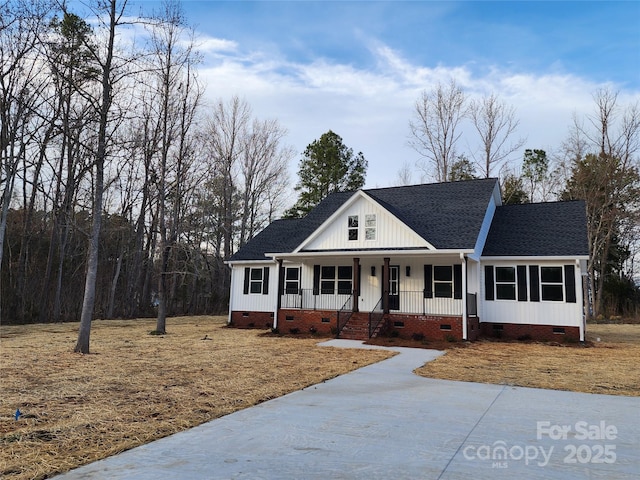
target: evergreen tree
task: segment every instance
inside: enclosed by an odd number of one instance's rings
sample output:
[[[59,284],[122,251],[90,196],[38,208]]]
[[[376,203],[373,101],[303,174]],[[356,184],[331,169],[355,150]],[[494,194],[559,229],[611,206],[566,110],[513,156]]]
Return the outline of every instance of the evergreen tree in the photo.
[[[527,194],[524,189],[522,178],[512,173],[508,173],[503,177],[501,186],[502,192],[503,204],[507,205],[510,204],[518,204],[529,203]]]
[[[456,162],[452,164],[449,174],[449,181],[461,181],[470,180],[478,178],[476,174],[475,168],[471,161],[464,156],[461,155]]]
[[[340,136],[330,130],[305,148],[299,169],[299,181],[295,188],[299,195],[298,199],[294,206],[283,214],[285,218],[299,218],[304,216],[310,211],[322,200],[330,194],[335,192],[356,190],[364,185],[366,172],[368,164],[362,153],[354,154],[352,149],[347,147]]]

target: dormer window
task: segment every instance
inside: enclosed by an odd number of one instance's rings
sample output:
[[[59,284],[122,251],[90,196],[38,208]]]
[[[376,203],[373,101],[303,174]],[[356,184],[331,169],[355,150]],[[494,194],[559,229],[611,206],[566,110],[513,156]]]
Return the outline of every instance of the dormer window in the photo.
[[[358,228],[359,224],[357,215],[350,215],[352,216],[348,216],[348,240],[350,241],[355,240],[353,241],[358,240]]]

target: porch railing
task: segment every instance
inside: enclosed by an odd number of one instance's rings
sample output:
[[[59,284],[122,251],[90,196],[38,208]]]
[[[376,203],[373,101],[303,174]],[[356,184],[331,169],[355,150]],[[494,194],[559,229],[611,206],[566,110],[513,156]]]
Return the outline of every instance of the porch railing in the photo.
[[[336,336],[339,337],[340,333],[345,326],[347,324],[353,313],[352,308],[352,303],[353,295],[351,295],[337,312],[337,331]]]
[[[424,291],[401,291],[399,294],[399,309],[395,312],[412,314],[435,315],[462,315],[462,299],[446,298],[440,297],[424,298]]]
[[[299,289],[295,292],[285,293],[281,295],[281,308],[286,309],[326,310],[331,310],[335,311],[341,309],[347,302],[352,300],[352,294],[324,294],[320,293],[315,295],[313,289]]]
[[[383,299],[384,298],[380,298],[380,299],[376,305],[373,309],[369,314],[369,338],[372,338],[373,334],[383,320],[384,316],[384,312],[382,307]]]
[[[462,299],[444,298],[437,297],[431,298],[424,298],[423,291],[400,291],[398,301],[398,309],[393,309],[392,313],[418,314],[425,315],[462,315]],[[351,308],[353,300],[352,294],[313,294],[313,289],[300,289],[293,293],[284,293],[281,297],[281,308],[288,309],[323,310],[336,311],[341,310],[348,301]],[[473,316],[472,309],[476,302],[470,302],[470,297],[467,297],[468,314]],[[372,311],[379,307],[377,305]]]

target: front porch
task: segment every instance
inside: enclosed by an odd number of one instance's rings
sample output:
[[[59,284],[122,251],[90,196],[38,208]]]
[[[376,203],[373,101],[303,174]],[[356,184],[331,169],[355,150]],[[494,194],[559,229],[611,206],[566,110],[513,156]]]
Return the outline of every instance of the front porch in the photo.
[[[477,316],[477,300],[475,294],[466,294],[466,315],[463,315],[463,303],[461,299],[445,298],[424,298],[424,292],[397,292],[386,302],[383,296],[371,311],[365,311],[355,308],[354,295],[314,295],[312,289],[306,290],[302,289],[297,293],[289,293],[281,295],[277,321],[279,330],[284,333],[304,333],[308,332],[333,335],[339,338],[366,340],[381,335],[390,335],[405,338],[421,338],[435,340],[475,340],[479,333],[479,320]],[[466,335],[462,323],[466,321]]]
[[[463,255],[411,253],[403,251],[403,255],[384,257],[373,255],[362,258],[358,257],[326,256],[320,264],[299,263],[279,259],[278,293],[276,313],[278,329],[283,332],[315,332],[334,335],[339,338],[369,339],[379,334],[389,334],[408,338],[415,337],[438,339],[468,339],[477,337],[477,294],[471,292],[467,281],[468,273],[467,259]],[[472,291],[478,291],[475,283]]]

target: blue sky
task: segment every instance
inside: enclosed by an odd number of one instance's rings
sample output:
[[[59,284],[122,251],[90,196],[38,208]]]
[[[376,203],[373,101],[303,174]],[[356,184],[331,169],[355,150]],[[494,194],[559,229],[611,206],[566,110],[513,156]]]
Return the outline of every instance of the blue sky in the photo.
[[[593,111],[593,92],[604,85],[619,91],[619,102],[625,104],[640,100],[640,2],[585,1],[573,2],[539,1],[462,2],[408,1],[383,2],[231,1],[184,0],[182,4],[188,19],[198,33],[204,60],[200,76],[207,85],[207,100],[228,99],[234,94],[247,99],[257,118],[277,118],[289,132],[287,140],[298,153],[330,128],[343,137],[345,143],[369,159],[368,188],[393,185],[402,164],[413,168],[421,157],[407,145],[413,106],[422,91],[453,77],[471,99],[493,92],[515,108],[520,121],[519,136],[527,139],[524,148],[544,148],[550,153],[558,152],[575,115],[581,117]],[[478,143],[469,125],[465,125],[459,149],[472,158],[478,151]],[[147,0],[130,0],[131,12],[155,7],[159,2]],[[291,164],[292,184],[296,179],[299,156]],[[521,151],[511,158],[516,171],[521,162]],[[422,180],[417,168],[414,181]]]
[[[321,57],[363,68],[376,67],[366,47],[367,40],[378,39],[393,49],[401,51],[414,63],[424,65],[467,65],[480,70],[488,65],[498,64],[518,70],[542,72],[559,71],[591,76],[600,81],[640,84],[640,2],[583,1],[573,2],[540,1],[530,2],[501,1],[451,2],[417,1],[373,2],[307,2],[297,1],[227,2],[187,0],[183,4],[190,19],[200,30],[214,36],[238,41],[244,48],[255,50],[266,48],[297,62],[309,62]]]

